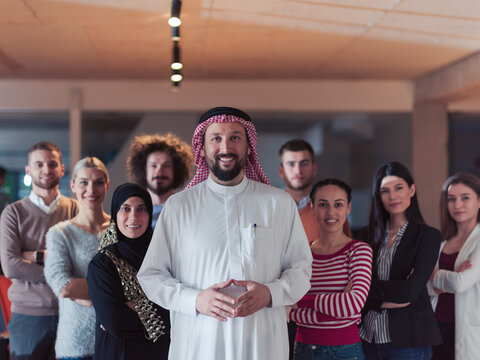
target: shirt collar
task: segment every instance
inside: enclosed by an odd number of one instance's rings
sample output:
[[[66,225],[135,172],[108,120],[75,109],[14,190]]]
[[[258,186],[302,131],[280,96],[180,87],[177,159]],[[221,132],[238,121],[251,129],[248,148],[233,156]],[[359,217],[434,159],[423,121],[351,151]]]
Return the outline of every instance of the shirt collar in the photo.
[[[60,199],[60,192],[58,192],[57,196],[53,202],[49,205],[46,205],[43,199],[32,191],[30,192],[29,198],[32,202],[32,203],[38,207],[45,213],[49,215],[54,212],[58,203]]]
[[[297,210],[299,211],[308,205],[309,205],[310,201],[310,197],[311,196],[307,195],[297,204]]]
[[[402,239],[404,232],[405,232],[408,225],[408,220],[399,230],[396,235],[395,240],[395,242],[400,242],[401,238]],[[387,220],[386,227],[386,235],[384,241],[386,243],[387,243],[389,236],[389,223]]]
[[[213,191],[219,193],[223,195],[232,195],[232,196],[236,195],[240,193],[245,189],[248,184],[248,179],[245,175],[242,180],[239,184],[232,186],[227,186],[219,184],[212,179],[210,175],[206,181],[206,185]]]

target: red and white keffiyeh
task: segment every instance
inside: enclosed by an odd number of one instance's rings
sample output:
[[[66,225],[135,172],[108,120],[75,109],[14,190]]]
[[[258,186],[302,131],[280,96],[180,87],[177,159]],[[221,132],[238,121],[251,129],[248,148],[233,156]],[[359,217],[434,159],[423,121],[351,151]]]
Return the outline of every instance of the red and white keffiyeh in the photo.
[[[211,123],[234,122],[238,122],[243,125],[246,130],[249,144],[251,151],[250,155],[248,155],[244,170],[245,174],[249,179],[271,185],[258,160],[257,148],[257,134],[256,129],[253,123],[237,116],[224,114],[222,115],[215,115],[200,123],[195,130],[192,140],[192,148],[197,169],[194,177],[185,189],[187,189],[206,180],[209,175],[209,169],[207,164],[205,158],[201,156],[201,152],[203,145],[203,136],[206,129]]]

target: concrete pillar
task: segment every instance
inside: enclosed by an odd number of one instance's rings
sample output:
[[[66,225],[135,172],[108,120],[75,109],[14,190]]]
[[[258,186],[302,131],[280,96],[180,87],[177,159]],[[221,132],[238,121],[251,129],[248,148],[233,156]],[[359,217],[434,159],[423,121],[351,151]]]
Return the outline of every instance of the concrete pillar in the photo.
[[[418,104],[414,106],[412,122],[412,171],[416,186],[421,210],[427,224],[439,228],[440,223],[439,214],[439,203],[441,187],[448,175],[448,120],[446,104],[430,103]]]
[[[69,111],[69,126],[70,148],[70,170],[72,170],[74,165],[81,159],[82,155],[82,102],[83,94],[81,89],[77,88],[73,88],[70,92]]]

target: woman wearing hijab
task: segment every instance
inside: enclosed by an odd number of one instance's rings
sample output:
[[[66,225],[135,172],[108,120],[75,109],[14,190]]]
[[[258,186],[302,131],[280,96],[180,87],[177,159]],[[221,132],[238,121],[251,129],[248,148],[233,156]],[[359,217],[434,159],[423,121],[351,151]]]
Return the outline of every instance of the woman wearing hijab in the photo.
[[[95,309],[97,317],[95,348],[95,358],[104,360],[111,359],[167,359],[170,337],[169,315],[167,311],[148,300],[140,287],[136,276],[151,240],[152,203],[149,193],[139,185],[127,183],[117,187],[113,195],[111,223],[99,248],[99,252],[90,262],[87,279],[90,297]]]
[[[72,172],[71,189],[78,201],[79,209],[78,214],[70,220],[58,223],[49,230],[46,236],[47,251],[44,272],[47,283],[59,298],[59,320],[55,348],[56,357],[60,359],[92,359],[94,352],[95,312],[89,299],[86,279],[88,264],[95,254],[101,239],[110,222],[110,217],[103,210],[103,201],[109,185],[109,175],[105,166],[97,157],[87,157],[77,162]]]

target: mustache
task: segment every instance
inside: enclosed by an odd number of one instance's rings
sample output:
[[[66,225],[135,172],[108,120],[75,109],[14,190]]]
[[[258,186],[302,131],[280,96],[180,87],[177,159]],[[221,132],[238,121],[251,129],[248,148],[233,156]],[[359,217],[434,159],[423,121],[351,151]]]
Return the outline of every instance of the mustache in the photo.
[[[169,180],[169,177],[165,176],[155,176],[157,177],[153,177],[152,180]]]
[[[215,156],[215,160],[218,160],[223,157],[231,157],[235,159],[238,159],[238,156],[235,154],[231,153],[228,153],[224,154],[218,154]]]

